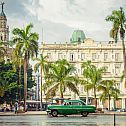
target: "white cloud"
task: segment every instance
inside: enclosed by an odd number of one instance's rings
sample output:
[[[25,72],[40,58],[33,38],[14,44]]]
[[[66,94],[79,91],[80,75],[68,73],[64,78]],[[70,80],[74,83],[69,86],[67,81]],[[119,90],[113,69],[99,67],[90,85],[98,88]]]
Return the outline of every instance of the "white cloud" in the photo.
[[[109,32],[111,24],[105,21],[105,17],[110,14],[111,14],[111,11],[115,9],[119,9],[120,6],[125,7],[125,0],[116,1],[114,0],[27,0],[27,2],[24,0],[23,1],[24,8],[27,13],[26,15],[26,12],[23,20],[27,20],[22,22],[32,22],[34,23],[36,28],[35,29],[39,32],[41,37],[42,26],[44,30],[44,40],[47,41],[51,42],[58,41],[58,42],[69,41],[70,35],[72,33],[73,29],[83,29],[87,37],[91,37],[99,41],[100,40],[108,40],[109,38],[108,32]],[[11,22],[11,26],[12,26],[16,23]],[[19,23],[22,24],[21,20]],[[14,20],[16,19],[11,19]],[[20,20],[22,19],[17,19]]]

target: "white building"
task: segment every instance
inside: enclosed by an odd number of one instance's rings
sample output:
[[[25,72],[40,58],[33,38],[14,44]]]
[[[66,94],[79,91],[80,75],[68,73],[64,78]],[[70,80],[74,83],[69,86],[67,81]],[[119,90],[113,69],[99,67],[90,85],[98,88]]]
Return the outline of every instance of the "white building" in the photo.
[[[75,64],[75,66],[77,69],[77,74],[80,76],[82,76],[82,72],[81,65],[84,61],[91,60],[93,64],[97,66],[97,67],[101,67],[105,66],[107,69],[106,73],[104,74],[103,79],[114,79],[117,81],[117,85],[118,87],[121,91],[121,95],[120,95],[118,100],[115,103],[116,108],[125,108],[126,106],[126,89],[123,83],[121,83],[120,78],[121,77],[124,66],[123,63],[123,57],[122,44],[121,42],[115,43],[114,41],[104,42],[98,42],[91,39],[90,38],[86,39],[84,34],[83,31],[79,30],[75,30],[73,34],[71,40],[71,42],[62,44],[58,44],[56,43],[52,44],[48,44],[44,43],[40,49],[44,54],[48,56],[48,60],[51,62],[55,62],[56,60],[63,59],[67,59],[70,63]],[[85,99],[86,95],[86,92],[84,92],[84,89],[82,85],[78,86],[80,92],[80,96],[78,96],[82,99]],[[72,93],[68,91],[65,93],[65,97],[74,98],[79,98]],[[108,107],[108,103],[106,99],[106,101],[102,106],[102,104],[98,98],[98,103],[99,107]],[[114,99],[111,99],[111,108],[114,108]],[[91,91],[90,91],[90,96],[88,96],[92,99],[93,98],[92,96],[93,92]]]

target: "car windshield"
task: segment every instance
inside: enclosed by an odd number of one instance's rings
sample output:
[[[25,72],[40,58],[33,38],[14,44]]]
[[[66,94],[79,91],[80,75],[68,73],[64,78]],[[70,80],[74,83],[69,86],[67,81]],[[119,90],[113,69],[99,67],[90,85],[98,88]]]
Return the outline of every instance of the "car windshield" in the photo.
[[[81,100],[82,105],[86,105],[86,103],[82,101]]]

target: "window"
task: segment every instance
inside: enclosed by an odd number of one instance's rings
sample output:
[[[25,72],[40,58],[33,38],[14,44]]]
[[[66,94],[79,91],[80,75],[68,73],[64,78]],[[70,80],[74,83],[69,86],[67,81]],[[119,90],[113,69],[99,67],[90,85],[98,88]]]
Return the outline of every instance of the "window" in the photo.
[[[115,53],[115,61],[119,61],[119,53]]]
[[[115,74],[119,74],[120,72],[120,65],[119,64],[115,64]]]
[[[3,36],[1,34],[1,39],[3,42]]]
[[[92,53],[92,61],[95,61],[96,59],[96,53]]]
[[[78,74],[80,74],[80,69],[78,69]]]
[[[82,62],[85,58],[85,53],[81,53],[81,60]]]
[[[81,75],[83,75],[83,68],[81,68]]]
[[[108,58],[108,53],[104,53],[104,60],[105,62]]]
[[[74,61],[74,54],[72,53],[70,53],[70,61]]]
[[[58,57],[59,61],[61,59],[63,59],[63,54],[62,53],[58,53]]]
[[[114,55],[112,55],[112,59],[114,59]]]
[[[108,66],[105,66],[106,72],[108,72]]]
[[[120,83],[117,83],[116,86],[119,90],[120,88]]]
[[[100,55],[98,55],[97,59],[100,59]]]
[[[51,59],[51,53],[47,53],[48,60],[49,59]]]

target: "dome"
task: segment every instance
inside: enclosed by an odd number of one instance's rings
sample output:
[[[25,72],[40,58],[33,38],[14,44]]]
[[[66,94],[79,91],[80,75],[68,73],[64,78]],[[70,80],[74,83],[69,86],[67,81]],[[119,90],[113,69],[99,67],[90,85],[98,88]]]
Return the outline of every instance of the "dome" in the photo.
[[[84,32],[81,30],[75,30],[72,35],[71,39],[70,40],[71,43],[83,42],[86,38]]]

